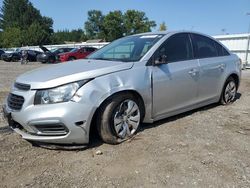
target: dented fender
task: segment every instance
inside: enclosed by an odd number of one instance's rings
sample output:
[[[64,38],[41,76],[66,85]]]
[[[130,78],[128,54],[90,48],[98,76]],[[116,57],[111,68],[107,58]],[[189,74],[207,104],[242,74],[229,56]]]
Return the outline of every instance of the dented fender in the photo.
[[[145,109],[145,115],[144,122],[152,122],[151,112],[152,108],[151,83],[151,68],[144,65],[143,66],[139,65],[134,65],[133,69],[125,70],[98,77],[92,80],[82,87],[82,88],[78,90],[77,95],[81,97],[81,100],[78,102],[88,105],[92,104],[93,108],[96,109],[109,97],[119,92],[126,91],[135,91],[140,95],[143,100]]]

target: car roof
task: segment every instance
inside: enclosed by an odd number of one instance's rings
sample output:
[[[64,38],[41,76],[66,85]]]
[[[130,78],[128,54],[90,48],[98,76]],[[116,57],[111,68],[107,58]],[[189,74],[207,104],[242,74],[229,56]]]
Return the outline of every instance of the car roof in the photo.
[[[147,32],[143,33],[135,34],[135,36],[138,35],[138,36],[145,35],[171,35],[179,33],[184,33],[197,34],[209,37],[209,38],[213,38],[212,37],[206,34],[194,31],[186,30],[178,30],[174,31],[163,31]]]

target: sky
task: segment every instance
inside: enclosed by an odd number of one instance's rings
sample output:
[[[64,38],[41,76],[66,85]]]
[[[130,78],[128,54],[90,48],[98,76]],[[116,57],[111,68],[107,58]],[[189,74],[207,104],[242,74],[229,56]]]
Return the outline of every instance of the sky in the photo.
[[[153,31],[159,30],[159,24],[165,22],[169,30],[192,30],[212,35],[216,35],[226,33],[232,34],[237,33],[244,33],[248,32],[248,28],[250,25],[250,14],[248,17],[245,13],[250,13],[250,0],[30,0],[36,8],[40,10],[41,14],[50,17],[55,21],[53,27],[55,31],[66,29],[76,29],[84,27],[84,23],[87,19],[87,11],[95,9],[100,10],[105,14],[111,11],[118,10],[124,12],[129,9],[133,9],[145,12],[147,17],[151,20],[155,20],[158,25]],[[3,0],[0,0],[0,7],[2,4]]]

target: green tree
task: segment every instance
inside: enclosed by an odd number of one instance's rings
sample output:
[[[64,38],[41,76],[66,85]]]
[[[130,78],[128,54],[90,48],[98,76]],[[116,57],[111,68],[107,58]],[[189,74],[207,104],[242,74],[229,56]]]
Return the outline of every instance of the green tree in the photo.
[[[70,37],[69,41],[78,42],[85,41],[87,39],[85,34],[83,30],[81,29],[76,29],[78,30],[74,29],[70,32]]]
[[[162,22],[159,27],[159,31],[166,31],[167,30],[167,26],[166,26],[165,22]]]
[[[33,22],[23,33],[23,37],[25,40],[23,41],[23,45],[40,45],[45,43],[50,43],[51,37],[49,32],[47,32],[45,28],[37,22]]]
[[[123,23],[123,15],[121,11],[112,11],[114,12],[109,12],[104,18],[103,24],[104,36],[106,41],[112,41],[118,38],[122,37],[125,31],[125,29]]]
[[[23,41],[23,37],[21,29],[18,27],[9,27],[11,28],[6,28],[4,32],[2,32],[2,46],[5,47],[14,47],[21,46]]]
[[[138,33],[147,32],[151,31],[151,28],[156,26],[156,25],[155,21],[151,21],[146,17],[145,13],[140,11],[134,10],[129,10],[125,12],[124,17],[124,23],[125,31],[126,35],[136,34]]]
[[[124,35],[129,35],[138,33],[147,32],[151,31],[151,28],[155,27],[156,25],[155,21],[151,21],[148,17],[147,18],[144,12],[133,10],[129,10],[124,13],[124,14],[120,11],[116,11],[110,12],[106,15],[103,15],[101,11],[96,10],[92,10],[88,12],[88,19],[84,24],[87,37],[90,39],[98,39],[96,38],[104,39],[108,41],[112,41],[113,40],[121,37]]]
[[[73,31],[66,30],[58,31],[54,33],[52,38],[53,42],[53,43],[60,44],[61,44],[67,41],[74,42],[78,42],[85,41],[87,39],[85,34],[83,30],[82,29],[78,29],[76,30],[71,30]]]
[[[97,10],[92,10],[88,11],[88,19],[85,23],[85,29],[87,37],[93,39],[103,38],[103,23],[104,17],[101,11]]]
[[[0,31],[0,48],[3,48],[3,42],[2,33],[4,32]]]
[[[7,36],[11,35],[11,28],[13,28],[13,35],[17,35],[20,30],[21,35],[18,39],[10,38],[8,43],[7,40],[4,44],[8,46],[11,46],[15,44],[15,46],[28,45],[49,44],[51,41],[51,35],[53,32],[53,21],[51,18],[45,17],[41,15],[39,10],[38,10],[27,0],[4,0],[1,8],[0,21],[0,28],[3,32],[3,36]]]

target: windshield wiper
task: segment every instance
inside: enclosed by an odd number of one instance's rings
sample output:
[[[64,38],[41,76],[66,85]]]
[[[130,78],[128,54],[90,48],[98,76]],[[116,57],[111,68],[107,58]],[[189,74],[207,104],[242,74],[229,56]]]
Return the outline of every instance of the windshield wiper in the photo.
[[[126,62],[134,62],[135,60],[128,59],[124,59],[112,58],[86,58],[88,59],[99,60],[112,61]]]
[[[119,59],[105,58],[86,58],[88,59],[99,60],[112,61],[119,61]]]

